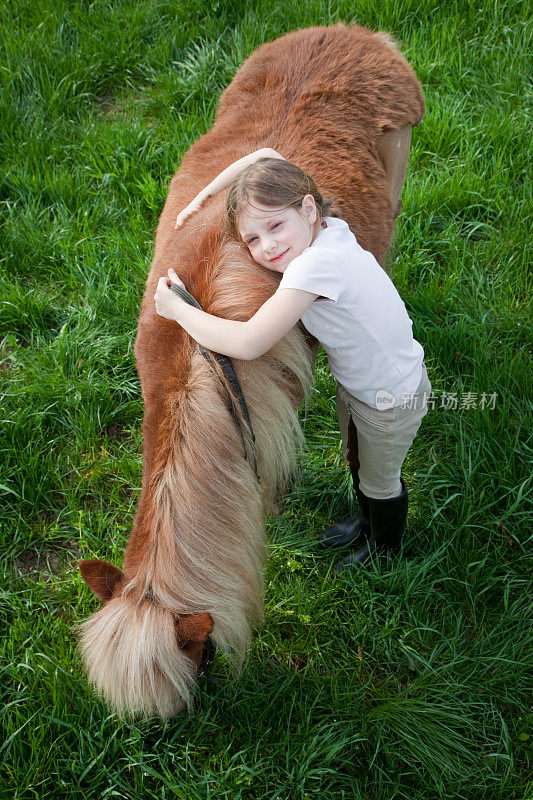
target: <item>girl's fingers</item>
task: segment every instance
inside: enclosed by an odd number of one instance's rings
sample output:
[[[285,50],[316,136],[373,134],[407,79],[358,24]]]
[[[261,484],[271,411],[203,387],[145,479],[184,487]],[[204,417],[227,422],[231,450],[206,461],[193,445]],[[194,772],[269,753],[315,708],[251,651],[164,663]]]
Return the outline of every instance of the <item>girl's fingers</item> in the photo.
[[[166,293],[170,288],[173,283],[185,288],[185,286],[172,268],[168,270],[168,276],[163,276],[159,278],[154,299],[155,301],[162,300]],[[174,294],[174,299],[178,299],[175,296]]]
[[[154,295],[154,299],[157,299],[157,294],[162,292],[164,290],[168,289],[171,283],[170,279],[165,276],[159,277],[158,283],[156,289],[156,294]]]
[[[168,269],[168,279],[169,281],[177,284],[185,288],[185,286],[173,268]]]

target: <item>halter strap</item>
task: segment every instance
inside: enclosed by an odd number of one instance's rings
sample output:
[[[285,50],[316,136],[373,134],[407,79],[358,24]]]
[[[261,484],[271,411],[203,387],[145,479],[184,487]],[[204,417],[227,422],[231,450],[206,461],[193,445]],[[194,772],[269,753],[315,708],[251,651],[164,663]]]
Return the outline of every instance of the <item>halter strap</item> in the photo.
[[[239,405],[242,417],[248,429],[253,467],[255,476],[260,484],[260,477],[258,471],[256,448],[256,442],[249,412],[241,386],[229,357],[206,349],[199,345],[199,351],[213,369],[219,380],[222,390],[224,403],[233,422],[235,428],[240,438],[244,459],[248,461],[248,452],[242,422],[237,411],[235,399]],[[202,310],[201,304],[183,287],[175,283],[171,283],[170,289],[188,304]],[[215,362],[219,365],[222,370],[225,380],[218,373]]]

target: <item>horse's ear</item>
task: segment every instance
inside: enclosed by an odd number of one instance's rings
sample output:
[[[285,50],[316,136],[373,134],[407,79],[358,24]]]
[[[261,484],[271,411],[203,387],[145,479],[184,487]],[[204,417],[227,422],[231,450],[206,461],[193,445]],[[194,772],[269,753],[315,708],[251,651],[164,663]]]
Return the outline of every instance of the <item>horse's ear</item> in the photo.
[[[201,613],[185,616],[178,619],[176,623],[176,628],[179,636],[182,641],[205,642],[213,629],[213,621],[211,615],[205,611]]]
[[[97,559],[81,560],[79,566],[82,577],[100,601],[106,601],[110,599],[118,582],[122,579],[123,575],[121,570],[108,562]]]

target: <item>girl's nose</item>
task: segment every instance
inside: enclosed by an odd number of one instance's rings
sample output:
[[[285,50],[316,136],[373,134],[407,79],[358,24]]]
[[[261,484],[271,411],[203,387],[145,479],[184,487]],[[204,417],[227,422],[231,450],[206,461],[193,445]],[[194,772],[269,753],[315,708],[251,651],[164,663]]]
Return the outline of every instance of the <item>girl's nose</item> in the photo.
[[[265,237],[263,241],[263,248],[265,252],[269,252],[276,248],[276,242],[271,238],[269,237]]]

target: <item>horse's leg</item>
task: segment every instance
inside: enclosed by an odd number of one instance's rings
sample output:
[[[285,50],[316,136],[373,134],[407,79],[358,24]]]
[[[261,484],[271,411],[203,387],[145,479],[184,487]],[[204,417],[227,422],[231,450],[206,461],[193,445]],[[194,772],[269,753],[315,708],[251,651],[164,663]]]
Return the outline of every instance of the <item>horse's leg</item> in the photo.
[[[357,431],[353,420],[350,418],[348,425],[348,446],[347,461],[353,476],[357,474],[359,467],[358,448]]]
[[[401,208],[400,194],[405,178],[410,147],[412,126],[408,125],[401,128],[384,132],[377,141],[377,149],[386,173],[387,184],[395,218],[399,215]]]
[[[342,390],[338,385],[336,399],[337,415],[342,439],[343,453],[351,472],[354,488],[361,506],[360,493],[358,487],[358,472],[359,466],[357,432],[349,409],[342,397]],[[348,545],[355,546],[369,532],[367,515],[365,508],[361,508],[356,515],[335,524],[322,533],[319,537],[319,545],[324,548],[339,547]]]

